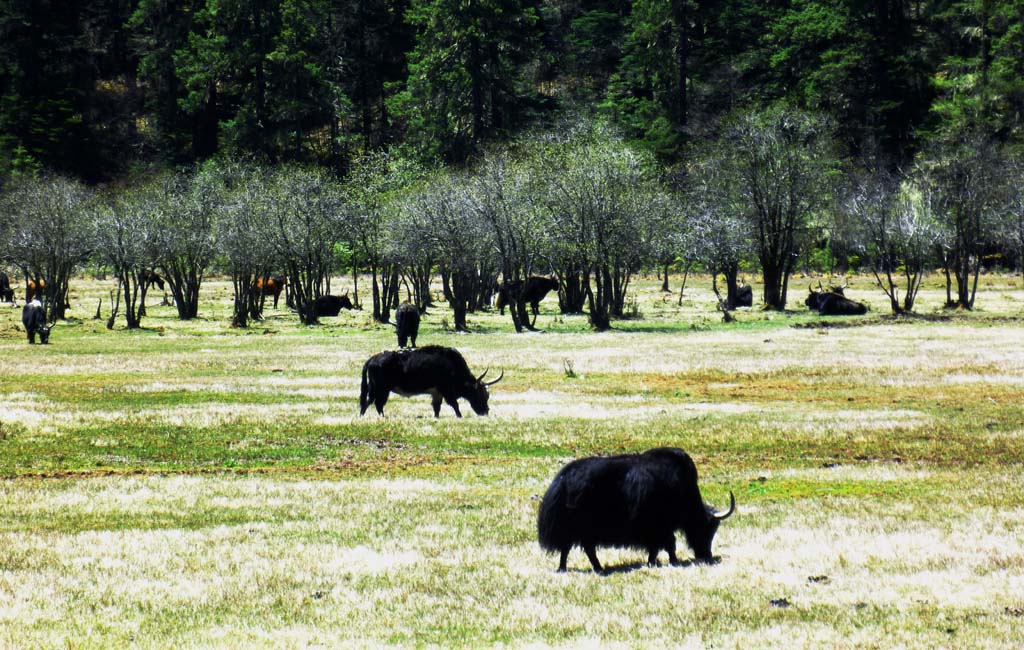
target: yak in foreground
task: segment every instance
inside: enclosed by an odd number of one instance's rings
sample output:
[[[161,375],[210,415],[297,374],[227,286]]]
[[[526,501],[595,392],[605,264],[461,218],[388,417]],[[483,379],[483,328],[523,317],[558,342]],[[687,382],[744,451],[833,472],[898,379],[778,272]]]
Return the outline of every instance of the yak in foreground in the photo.
[[[33,299],[24,305],[22,315],[22,323],[26,330],[29,344],[34,344],[37,333],[41,344],[48,344],[48,340],[50,333],[50,329],[47,325],[46,312],[41,302],[37,299]]]
[[[411,347],[415,349],[420,321],[420,313],[416,306],[408,302],[403,302],[396,311],[396,320],[395,325],[399,348],[405,348],[411,341]]]
[[[455,349],[438,346],[427,346],[422,348],[404,350],[396,352],[386,351],[370,357],[363,366],[360,399],[360,415],[364,414],[371,402],[375,405],[377,412],[381,415],[391,392],[404,396],[430,394],[435,417],[439,417],[442,400],[453,409],[457,417],[462,417],[457,399],[466,399],[477,415],[488,415],[488,388],[502,379],[503,373],[494,381],[484,382],[487,371],[478,377],[472,375],[462,355]]]
[[[835,288],[814,290],[809,285],[809,295],[804,304],[810,309],[817,310],[820,315],[862,315],[867,313],[867,308],[865,304],[850,300],[844,296],[842,288]]]
[[[596,547],[603,546],[645,549],[648,554],[648,564],[656,567],[659,550],[666,550],[672,565],[680,564],[675,553],[675,530],[681,530],[698,563],[712,561],[711,545],[720,522],[732,515],[735,509],[735,499],[730,491],[730,509],[722,515],[703,503],[698,486],[698,475],[693,461],[683,450],[676,448],[656,448],[643,453],[606,457],[589,457],[570,462],[559,471],[545,494],[539,509],[537,525],[540,546],[547,552],[560,552],[559,572],[565,571],[568,553],[574,545],[584,550],[595,572],[602,573],[603,569],[596,555]]]

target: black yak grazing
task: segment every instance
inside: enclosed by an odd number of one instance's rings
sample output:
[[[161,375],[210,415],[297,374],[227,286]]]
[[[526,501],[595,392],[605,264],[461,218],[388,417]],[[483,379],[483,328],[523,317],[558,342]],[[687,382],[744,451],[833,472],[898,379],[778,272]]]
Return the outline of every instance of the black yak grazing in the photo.
[[[472,375],[465,360],[456,349],[438,346],[428,346],[421,348],[381,352],[369,358],[363,365],[360,398],[360,415],[364,414],[370,403],[374,404],[379,414],[383,415],[383,410],[391,392],[406,396],[430,393],[435,417],[439,417],[442,400],[453,409],[457,417],[462,417],[458,402],[460,398],[468,400],[471,407],[478,415],[488,415],[488,388],[502,379],[503,373],[491,382],[483,382],[487,369],[478,378]]]
[[[649,565],[656,565],[659,551],[665,549],[672,565],[679,565],[675,552],[675,531],[680,529],[698,562],[712,561],[711,545],[720,523],[735,511],[735,499],[730,491],[730,509],[722,515],[703,503],[699,490],[697,471],[691,458],[683,450],[676,448],[656,448],[643,453],[606,457],[589,457],[570,462],[555,476],[540,505],[537,523],[539,543],[545,551],[560,553],[559,571],[565,571],[568,553],[574,545],[584,550],[595,572],[603,572],[595,552],[598,546],[637,548],[647,550]]]
[[[396,309],[396,321],[395,325],[399,348],[405,348],[410,341],[411,347],[415,349],[420,321],[420,313],[416,306],[408,302],[404,302]]]
[[[41,344],[48,344],[48,340],[50,333],[50,329],[47,325],[46,312],[41,302],[37,299],[33,299],[25,304],[23,308],[22,321],[27,333],[29,343],[34,344],[37,333]]]
[[[146,269],[144,269],[142,273],[143,281],[147,290],[153,287],[152,285],[156,284],[161,292],[165,290],[165,281],[161,276],[154,271]]]

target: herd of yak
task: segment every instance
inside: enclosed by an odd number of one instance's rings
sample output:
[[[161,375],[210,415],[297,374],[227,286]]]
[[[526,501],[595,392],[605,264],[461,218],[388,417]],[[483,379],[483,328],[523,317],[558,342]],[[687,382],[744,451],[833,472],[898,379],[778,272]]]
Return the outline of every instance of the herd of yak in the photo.
[[[659,553],[666,550],[671,565],[681,564],[676,554],[675,531],[681,531],[697,562],[713,562],[711,547],[720,522],[735,513],[735,499],[730,491],[730,508],[722,513],[702,502],[696,467],[688,454],[679,448],[656,448],[640,454],[582,458],[568,463],[558,472],[541,500],[537,521],[538,542],[545,551],[560,554],[558,571],[565,571],[569,552],[574,546],[583,549],[595,573],[605,573],[595,553],[598,547],[633,548],[646,551],[648,564],[656,566]],[[430,394],[434,415],[439,418],[442,401],[452,408],[457,417],[462,417],[458,401],[466,400],[477,415],[488,415],[489,387],[503,379],[503,371],[495,380],[484,382],[488,370],[475,377],[460,353],[456,349],[434,345],[416,348],[420,316],[417,307],[405,302],[396,309],[395,327],[400,349],[376,353],[365,362],[361,371],[360,414],[364,414],[372,402],[380,416],[392,392],[402,396]],[[823,315],[851,315],[867,313],[866,305],[846,299],[841,288],[821,289],[810,289],[805,305]],[[37,296],[27,295],[40,289],[33,283],[28,290],[21,317],[31,345],[37,336],[45,345],[50,335],[44,306]],[[508,301],[510,291],[519,292],[537,314],[538,304],[548,292],[559,288],[556,280],[531,276],[523,286],[499,288],[496,305],[501,310]],[[336,316],[342,308],[353,309],[347,296],[322,296],[314,306],[318,316]],[[282,278],[265,278],[257,288],[266,295],[273,295],[275,308],[285,283]],[[13,302],[14,294],[7,276],[0,272],[0,301]],[[750,287],[741,296],[752,302]]]

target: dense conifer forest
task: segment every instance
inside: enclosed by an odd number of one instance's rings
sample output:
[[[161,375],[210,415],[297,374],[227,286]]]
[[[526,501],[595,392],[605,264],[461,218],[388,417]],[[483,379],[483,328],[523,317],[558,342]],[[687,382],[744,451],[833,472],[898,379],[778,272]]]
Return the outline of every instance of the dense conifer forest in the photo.
[[[841,157],[890,170],[906,166],[933,141],[975,133],[1002,143],[1021,144],[1024,104],[1024,2],[1017,0],[805,0],[757,2],[746,0],[166,0],[2,0],[0,12],[0,174],[54,169],[92,183],[113,181],[156,168],[188,165],[219,155],[322,165],[344,175],[354,160],[383,147],[414,159],[460,165],[531,130],[556,130],[566,121],[599,120],[615,126],[629,143],[652,152],[667,168],[685,166],[698,148],[721,138],[728,123],[742,112],[783,105],[825,116],[838,139]]]

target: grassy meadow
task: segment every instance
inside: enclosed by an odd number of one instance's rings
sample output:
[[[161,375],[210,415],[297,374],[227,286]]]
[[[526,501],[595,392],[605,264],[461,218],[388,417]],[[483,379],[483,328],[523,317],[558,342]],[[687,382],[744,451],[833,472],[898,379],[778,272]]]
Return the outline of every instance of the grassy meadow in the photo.
[[[635,316],[603,334],[589,332],[585,316],[560,316],[553,295],[542,304],[538,333],[514,334],[508,316],[470,314],[471,335],[448,332],[450,315],[442,303],[424,318],[418,343],[456,346],[476,372],[506,373],[491,392],[491,416],[456,419],[447,405],[434,420],[428,397],[391,397],[383,417],[358,415],[359,371],[368,355],[396,346],[392,330],[355,311],[306,329],[283,307],[247,330],[229,329],[230,283],[214,280],[204,287],[201,320],[183,322],[151,292],[142,330],[105,329],[109,283],[82,278],[72,283],[72,320],[56,325],[49,346],[29,346],[20,326],[20,310],[0,304],[0,648],[125,648],[453,646],[760,648],[1007,648],[1024,646],[1024,292],[1020,276],[986,275],[973,313],[943,312],[940,278],[930,278],[918,302],[919,317],[895,319],[869,277],[853,277],[847,294],[872,306],[867,317],[821,318],[806,311],[801,277],[795,278],[788,313],[739,310],[730,325],[715,312],[707,278],[691,278],[683,301],[660,294],[655,278],[637,280]],[[598,549],[611,575],[594,576],[582,551],[573,550],[566,575],[536,544],[535,519],[540,497],[559,467],[578,456],[636,451],[659,445],[682,446],[696,459],[705,501],[723,508],[734,491],[739,511],[722,525],[714,545],[719,564],[647,567],[643,551]],[[101,296],[104,320],[92,319]]]

